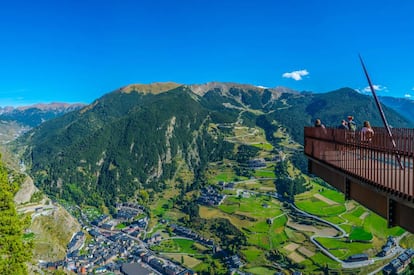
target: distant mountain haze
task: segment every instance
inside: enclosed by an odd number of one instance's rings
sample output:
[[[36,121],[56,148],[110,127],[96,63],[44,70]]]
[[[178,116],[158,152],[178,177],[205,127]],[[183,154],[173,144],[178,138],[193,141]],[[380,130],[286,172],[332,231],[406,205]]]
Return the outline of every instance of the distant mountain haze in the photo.
[[[48,103],[50,104],[39,103],[39,104],[17,107],[0,107],[0,120],[7,121],[14,121],[21,124],[25,126],[33,127],[37,126],[43,122],[50,119],[57,117],[71,111],[77,110],[87,105],[78,103],[73,104],[65,103]]]
[[[297,142],[303,143],[303,127],[313,124],[314,119],[320,118],[325,125],[335,127],[348,115],[353,115],[360,128],[364,120],[369,120],[373,126],[381,126],[382,122],[372,97],[360,94],[348,87],[324,94],[301,93],[285,88],[277,88],[271,89],[243,84],[214,82],[199,85],[184,85],[173,83],[158,83],[143,85],[129,85],[107,94],[85,107],[44,122],[21,137],[15,144],[17,148],[24,148],[23,160],[36,181],[36,185],[50,195],[79,203],[112,206],[116,201],[134,197],[138,190],[145,188],[156,192],[164,189],[167,182],[172,179],[185,181],[177,175],[178,169],[186,171],[188,184],[192,184],[201,178],[209,162],[235,158],[235,145],[224,138],[236,127],[245,126],[262,128],[266,134],[267,139],[275,139],[274,133],[280,127]],[[390,123],[395,127],[412,127],[413,123],[385,105],[384,110]]]
[[[6,144],[22,134],[46,121],[57,117],[71,111],[78,110],[87,105],[83,104],[52,103],[48,104],[37,104],[28,106],[16,107],[0,107],[0,144]]]
[[[381,96],[380,99],[381,103],[393,109],[406,118],[412,122],[414,122],[414,100],[403,98],[398,98],[385,96]]]
[[[31,105],[15,107],[8,106],[4,107],[0,107],[0,114],[9,113],[17,110],[19,111],[23,111],[29,109],[37,109],[43,111],[52,111],[50,110],[60,111],[68,109],[76,109],[76,108],[85,106],[87,104],[79,103],[69,103],[57,102],[54,102],[50,103],[39,103]]]

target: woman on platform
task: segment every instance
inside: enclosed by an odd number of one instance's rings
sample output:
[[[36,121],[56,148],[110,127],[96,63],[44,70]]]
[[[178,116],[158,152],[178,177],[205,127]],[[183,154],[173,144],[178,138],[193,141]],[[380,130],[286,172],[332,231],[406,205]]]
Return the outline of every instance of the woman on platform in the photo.
[[[374,131],[371,126],[369,122],[370,121],[364,121],[363,128],[361,130],[361,141],[365,143],[369,143],[371,142],[374,135]]]

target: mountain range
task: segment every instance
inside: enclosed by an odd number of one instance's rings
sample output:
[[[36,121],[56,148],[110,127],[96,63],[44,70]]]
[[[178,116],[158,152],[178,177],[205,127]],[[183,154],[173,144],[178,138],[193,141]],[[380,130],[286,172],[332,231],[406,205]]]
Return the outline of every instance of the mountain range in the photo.
[[[210,162],[237,158],[240,149],[226,138],[237,126],[259,127],[263,129],[268,140],[274,140],[276,131],[281,128],[296,142],[303,143],[303,126],[312,125],[315,118],[321,118],[324,124],[335,127],[348,115],[353,115],[360,127],[364,120],[369,120],[373,126],[381,126],[381,120],[372,97],[360,94],[349,88],[344,88],[324,94],[300,93],[284,88],[269,89],[245,84],[212,82],[200,85],[182,85],[174,83],[157,83],[145,85],[129,85],[107,94],[88,105],[43,123],[22,136],[17,142],[22,153],[24,162],[36,180],[36,185],[54,197],[94,205],[114,205],[117,201],[135,197],[139,190],[163,191],[172,179],[189,185],[203,182],[203,173]],[[412,127],[413,123],[390,108],[383,106],[389,122],[393,127]],[[182,177],[183,173],[191,176]]]
[[[398,98],[386,96],[381,96],[380,99],[381,103],[393,109],[406,118],[412,122],[414,122],[414,100],[403,98]]]
[[[68,112],[72,111],[77,110],[85,106],[85,104],[78,103],[74,104],[62,103],[58,103],[54,103],[46,104],[36,104],[27,106],[15,107],[0,107],[0,120],[5,121],[13,121],[23,126],[30,127],[35,127],[39,125],[43,122],[50,119],[60,116]]]

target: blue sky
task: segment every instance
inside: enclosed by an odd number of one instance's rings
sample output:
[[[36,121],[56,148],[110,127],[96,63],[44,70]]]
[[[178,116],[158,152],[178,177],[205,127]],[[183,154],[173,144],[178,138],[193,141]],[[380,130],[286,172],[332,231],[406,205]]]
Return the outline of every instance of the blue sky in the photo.
[[[172,81],[185,84],[202,83],[213,81],[237,82],[269,87],[284,86],[301,91],[327,92],[346,86],[363,91],[367,84],[358,59],[358,53],[362,55],[379,94],[400,97],[414,95],[414,1],[404,0],[386,1],[382,0],[372,1],[299,0],[293,1],[194,0],[190,1],[137,0],[133,1],[115,0],[99,0],[23,1],[16,0],[2,2],[0,10],[0,106],[12,105],[16,106],[40,102],[81,102],[88,103],[117,88],[128,84]]]

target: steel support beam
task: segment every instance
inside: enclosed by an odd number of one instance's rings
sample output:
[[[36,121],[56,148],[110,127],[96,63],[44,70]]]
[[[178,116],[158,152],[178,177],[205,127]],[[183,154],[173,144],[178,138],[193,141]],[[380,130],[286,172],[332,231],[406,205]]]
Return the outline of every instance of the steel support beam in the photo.
[[[310,158],[308,157],[309,161],[308,166],[310,168],[309,172],[321,178],[341,192],[345,194],[345,198],[354,200],[386,219],[390,227],[395,226],[399,226],[413,233],[414,233],[414,224],[413,220],[414,214],[414,202],[403,199],[397,195],[372,185],[366,182],[362,179],[350,176],[350,175],[316,159]]]

